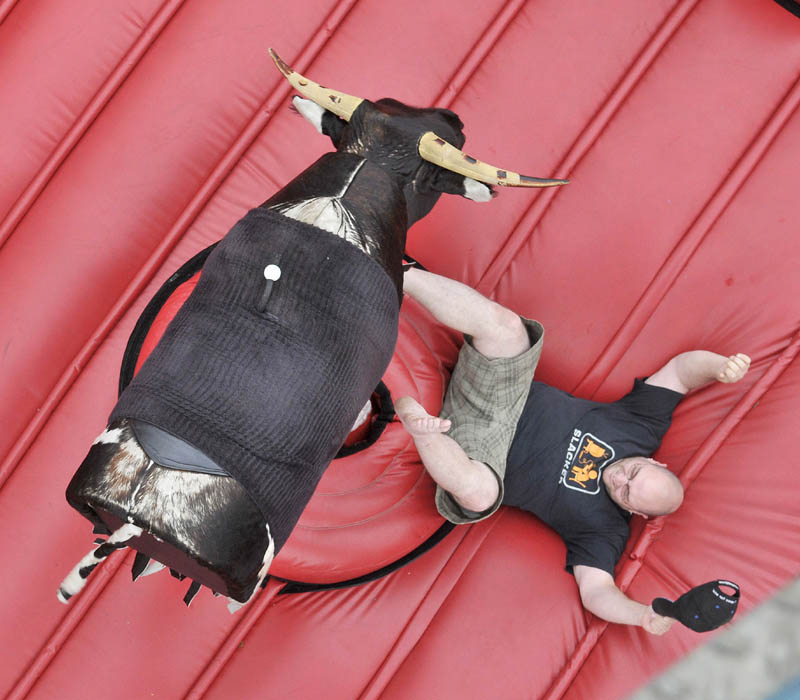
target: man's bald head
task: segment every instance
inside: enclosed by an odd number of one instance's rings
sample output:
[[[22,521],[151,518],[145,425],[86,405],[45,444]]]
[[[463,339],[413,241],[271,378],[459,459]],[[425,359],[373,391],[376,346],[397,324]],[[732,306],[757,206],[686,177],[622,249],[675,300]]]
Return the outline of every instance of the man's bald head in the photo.
[[[641,515],[651,517],[673,513],[683,502],[683,488],[678,478],[662,464],[652,459],[641,457],[619,459],[604,469],[602,479],[608,493],[612,500],[625,510]]]

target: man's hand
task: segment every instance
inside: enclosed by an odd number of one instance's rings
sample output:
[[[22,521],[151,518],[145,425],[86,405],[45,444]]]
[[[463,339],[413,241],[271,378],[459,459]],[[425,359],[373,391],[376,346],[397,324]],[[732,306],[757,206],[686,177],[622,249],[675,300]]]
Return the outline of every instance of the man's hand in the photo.
[[[742,353],[738,353],[725,359],[718,371],[716,377],[716,381],[724,383],[734,383],[741,380],[748,370],[751,362],[750,357]]]
[[[652,606],[647,606],[644,611],[641,618],[640,624],[642,628],[654,635],[662,635],[670,629],[675,621],[673,618],[659,615],[653,610]]]
[[[632,600],[618,589],[612,576],[604,570],[578,564],[574,568],[574,573],[584,607],[595,615],[610,622],[624,624],[639,625],[652,634],[661,635],[670,629],[675,619],[658,615],[651,606]]]
[[[739,381],[749,369],[750,359],[747,355],[740,353],[728,357],[704,350],[696,350],[678,354],[646,380],[647,384],[664,387],[684,394],[714,381],[730,383]]]

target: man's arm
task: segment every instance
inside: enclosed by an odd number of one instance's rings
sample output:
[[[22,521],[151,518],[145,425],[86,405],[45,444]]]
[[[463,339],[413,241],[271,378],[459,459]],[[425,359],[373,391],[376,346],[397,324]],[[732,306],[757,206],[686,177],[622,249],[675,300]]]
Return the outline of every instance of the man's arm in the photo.
[[[652,634],[661,635],[670,629],[675,620],[672,618],[661,616],[654,612],[651,606],[639,603],[629,598],[619,590],[610,574],[602,569],[577,564],[573,570],[584,607],[598,617],[613,623],[639,625]]]
[[[746,373],[750,365],[750,358],[746,355],[739,353],[728,357],[704,350],[696,350],[679,354],[671,359],[660,369],[648,378],[645,383],[670,389],[684,394],[714,381],[730,383],[739,381]]]

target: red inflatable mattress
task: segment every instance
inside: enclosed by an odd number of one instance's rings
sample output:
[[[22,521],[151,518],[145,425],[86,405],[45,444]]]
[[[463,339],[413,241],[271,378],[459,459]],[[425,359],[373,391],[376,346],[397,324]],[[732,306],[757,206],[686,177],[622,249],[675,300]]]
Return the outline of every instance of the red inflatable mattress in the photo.
[[[616,581],[637,600],[677,596],[692,585],[723,576],[741,584],[741,615],[800,574],[800,486],[793,446],[800,424],[800,199],[797,194],[800,129],[800,20],[773,0],[615,0],[606,3],[506,0],[454,3],[437,0],[303,0],[291,3],[206,0],[6,0],[0,3],[0,154],[0,508],[1,694],[14,698],[542,698],[621,699],[708,638],[677,625],[664,637],[600,621],[583,610],[558,537],[534,517],[509,507],[479,524],[448,529],[432,504],[433,487],[400,423],[392,422],[370,448],[332,463],[261,593],[235,616],[204,589],[187,610],[181,601],[186,585],[164,573],[130,583],[131,551],[116,552],[66,608],[55,599],[58,583],[89,547],[91,526],[64,501],[65,487],[112,410],[125,343],[145,306],[171,274],[331,146],[287,107],[292,91],[266,53],[271,45],[298,71],[350,94],[451,108],[464,120],[468,152],[529,175],[570,178],[570,186],[539,191],[504,189],[486,205],[448,196],[409,232],[408,252],[429,269],[466,282],[548,328],[538,378],[581,396],[611,401],[676,353],[693,348],[750,354],[753,368],[739,384],[710,386],[682,401],[658,454],[687,486],[680,511],[646,523],[637,517]],[[397,352],[383,381],[394,397],[408,392],[438,411],[460,340],[408,299],[403,303]]]

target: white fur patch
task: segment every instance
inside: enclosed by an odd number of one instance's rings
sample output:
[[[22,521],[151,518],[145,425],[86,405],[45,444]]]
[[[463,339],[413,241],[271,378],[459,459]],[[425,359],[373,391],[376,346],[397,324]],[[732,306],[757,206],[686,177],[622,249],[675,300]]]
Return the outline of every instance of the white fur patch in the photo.
[[[492,197],[491,190],[486,185],[466,176],[464,183],[464,197],[477,202],[486,202],[491,201]]]
[[[98,546],[83,557],[62,582],[57,593],[58,600],[62,603],[67,604],[70,598],[82,590],[85,586],[88,578],[81,575],[80,571],[86,567],[97,565],[106,558],[95,555],[99,549]],[[142,527],[127,523],[116,530],[104,544],[116,544],[125,542],[142,534]]]
[[[368,400],[362,408],[351,429],[351,432],[360,426],[368,419],[370,415],[372,410],[372,406],[371,401]]]
[[[357,245],[358,236],[354,219],[337,197],[316,197],[291,204],[275,206],[275,210],[288,217],[327,231]]]
[[[65,578],[60,585],[57,594],[57,599],[64,604],[68,604],[70,598],[81,590],[86,585],[86,579],[81,578],[78,572],[81,567],[80,562]]]
[[[141,578],[158,572],[165,568],[165,565],[155,560],[151,560],[143,570],[139,576]]]
[[[250,602],[259,589],[267,574],[274,558],[275,550],[274,542],[268,524],[266,524],[268,540],[268,545],[265,552],[261,568],[258,574],[258,580],[248,600],[243,603],[228,597],[228,603],[227,607],[230,614],[234,614],[245,605]]]
[[[126,523],[116,530],[112,534],[107,541],[107,543],[116,543],[125,542],[133,538],[141,535],[143,531],[142,528],[131,523]]]
[[[95,440],[92,444],[115,444],[119,443],[123,432],[119,427],[110,431],[107,427]]]
[[[150,513],[158,512],[158,522],[169,524],[171,536],[177,540],[191,542],[196,536],[196,519],[203,512],[197,510],[195,505],[213,497],[213,480],[207,475],[177,469],[159,468],[157,474],[157,482],[148,484],[146,490],[138,487],[131,499],[131,508]],[[186,517],[192,513],[196,518]]]
[[[322,134],[322,118],[325,112],[323,108],[311,100],[295,96],[292,101],[298,112]]]

